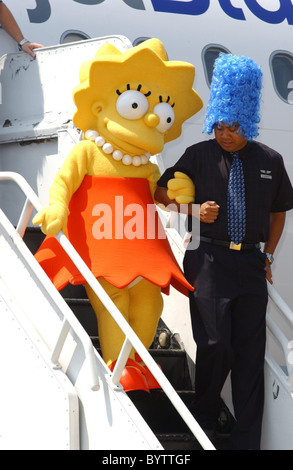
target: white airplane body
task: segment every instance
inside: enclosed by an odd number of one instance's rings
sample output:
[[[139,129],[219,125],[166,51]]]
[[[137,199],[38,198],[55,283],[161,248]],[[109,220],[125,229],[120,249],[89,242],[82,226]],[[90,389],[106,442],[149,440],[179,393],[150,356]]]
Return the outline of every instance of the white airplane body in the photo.
[[[25,37],[31,41],[42,44],[54,53],[56,46],[73,42],[113,36],[124,36],[126,47],[131,47],[148,38],[157,37],[163,42],[170,60],[182,60],[194,64],[196,72],[194,87],[204,102],[204,108],[183,125],[182,134],[177,140],[166,145],[158,161],[161,171],[175,163],[190,144],[213,137],[203,134],[202,130],[210,89],[210,82],[214,60],[220,51],[251,57],[261,66],[264,75],[259,140],[278,151],[283,156],[290,179],[293,183],[293,157],[292,153],[293,131],[293,56],[292,40],[293,24],[293,0],[13,0],[4,1],[15,17]],[[293,308],[292,270],[293,260],[292,246],[293,238],[293,211],[287,215],[284,232],[275,255],[273,270],[274,285],[287,304]],[[2,110],[1,103],[5,101],[4,88],[2,83],[2,99],[0,103],[0,144],[2,148],[0,170],[10,171],[18,168],[13,151],[8,148],[7,120]],[[38,153],[45,150],[32,145],[35,157],[30,157],[28,146],[20,148],[25,159],[19,159],[19,172],[25,175],[34,174]],[[18,46],[4,31],[0,29],[0,58],[6,54],[19,52]],[[293,341],[289,341],[293,334],[292,324],[286,327],[288,336],[288,355],[292,354]],[[58,86],[56,86],[56,96],[52,96],[52,105],[58,112]],[[1,205],[8,206],[6,195],[0,192]],[[47,193],[48,181],[38,193]],[[50,170],[46,163],[41,168],[40,173]],[[6,87],[8,74],[2,70]],[[16,111],[20,102],[15,101],[13,105]],[[11,204],[11,211],[14,215],[15,204]],[[58,69],[54,77],[58,85]],[[71,84],[68,90],[71,100]],[[26,88],[22,92],[25,101]],[[288,423],[286,430],[292,429]],[[22,141],[16,137],[15,142]]]

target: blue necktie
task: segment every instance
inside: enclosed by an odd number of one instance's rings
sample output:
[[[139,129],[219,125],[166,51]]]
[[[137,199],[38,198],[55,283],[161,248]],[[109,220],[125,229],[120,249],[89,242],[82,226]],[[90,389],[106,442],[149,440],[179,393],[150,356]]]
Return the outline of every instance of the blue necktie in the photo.
[[[245,190],[242,163],[237,152],[231,154],[233,158],[230,173],[228,187],[228,196],[227,205],[228,211],[228,233],[232,241],[236,244],[241,243],[245,235],[246,218],[245,201]]]

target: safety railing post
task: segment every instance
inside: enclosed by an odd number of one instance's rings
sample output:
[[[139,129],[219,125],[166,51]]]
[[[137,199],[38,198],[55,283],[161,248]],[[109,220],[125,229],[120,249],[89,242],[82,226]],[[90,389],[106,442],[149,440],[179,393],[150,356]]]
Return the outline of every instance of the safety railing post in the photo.
[[[59,359],[65,342],[67,337],[70,330],[70,323],[65,319],[63,322],[63,324],[56,343],[51,355],[51,360],[54,365],[55,363],[55,367],[59,367]]]
[[[23,209],[16,228],[17,233],[23,238],[24,234],[30,218],[31,214],[32,214],[33,206],[29,198],[27,198],[24,205]]]
[[[112,381],[115,386],[118,386],[120,378],[124,369],[132,348],[132,345],[130,341],[126,338],[123,345],[115,365],[112,376]]]

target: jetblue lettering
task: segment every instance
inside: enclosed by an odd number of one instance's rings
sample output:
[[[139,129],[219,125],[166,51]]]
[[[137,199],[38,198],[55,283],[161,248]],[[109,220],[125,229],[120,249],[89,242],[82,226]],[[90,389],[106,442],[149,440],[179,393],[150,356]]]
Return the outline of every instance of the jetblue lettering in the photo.
[[[123,0],[123,2],[127,4],[129,6],[135,9],[144,10],[145,10],[145,8],[143,0]]]
[[[31,23],[43,23],[47,21],[50,17],[51,15],[51,11],[50,0],[36,0],[36,8],[34,9],[27,9],[28,15]],[[74,1],[81,4],[90,5],[96,5],[101,3],[105,1],[106,0],[72,0]]]
[[[288,24],[293,25],[293,6],[291,0],[280,0],[280,5],[279,10],[273,12],[267,10],[259,5],[256,0],[245,0],[246,4],[253,14],[265,22],[273,24],[277,24],[282,22],[287,19]]]
[[[220,5],[222,9],[226,14],[232,18],[239,20],[245,20],[245,17],[243,12],[241,8],[238,8],[231,5],[231,1],[229,0],[219,0]]]
[[[196,15],[200,15],[204,13],[208,10],[210,4],[210,0],[193,0],[189,2],[185,2],[172,0],[151,0],[155,11],[174,13]]]
[[[51,14],[51,7],[49,1],[50,0],[36,0],[36,7],[33,11],[33,9],[29,9],[27,10],[29,18],[31,23],[41,23],[45,22],[50,18]]]
[[[268,10],[259,4],[257,0],[242,0],[255,16],[266,23],[277,24],[287,21],[289,25],[293,25],[293,7],[292,0],[279,0],[279,8],[275,11]],[[210,6],[210,0],[192,0],[188,1],[172,0],[151,0],[154,10],[158,12],[162,12],[178,14],[199,15],[206,13]],[[50,0],[36,0],[36,9],[27,9],[28,15],[31,23],[44,23],[51,17],[51,9]],[[218,0],[220,6],[225,14],[234,19],[239,20],[246,20],[245,15],[242,8],[232,5],[232,0]],[[144,0],[121,0],[131,8],[139,10],[145,10]],[[89,6],[97,5],[102,3],[106,0],[73,0],[74,2]]]
[[[72,0],[74,1],[81,4],[90,5],[96,5],[101,3],[105,1],[106,0]]]
[[[287,20],[289,25],[293,25],[293,6],[291,0],[279,0],[280,6],[277,11],[270,11],[259,5],[258,0],[243,0],[252,13],[262,21],[273,24],[277,24]],[[185,2],[173,0],[151,0],[155,11],[174,13],[196,15],[200,15],[206,12],[210,5],[210,0],[192,0],[188,2]],[[232,5],[232,0],[219,0],[219,3],[223,11],[229,16],[238,20],[245,20],[245,16],[242,9],[238,7],[238,8]]]

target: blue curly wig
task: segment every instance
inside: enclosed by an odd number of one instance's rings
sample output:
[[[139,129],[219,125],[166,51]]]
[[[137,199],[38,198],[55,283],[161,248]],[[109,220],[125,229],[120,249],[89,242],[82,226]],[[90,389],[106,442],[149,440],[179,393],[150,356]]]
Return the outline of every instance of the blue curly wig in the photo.
[[[257,124],[260,122],[260,98],[262,86],[262,73],[260,68],[252,59],[242,56],[237,56],[221,53],[215,62],[210,94],[203,131],[208,134],[212,133],[214,125],[221,122],[227,125],[238,122],[240,130],[247,140],[252,140],[257,137],[259,128]]]

